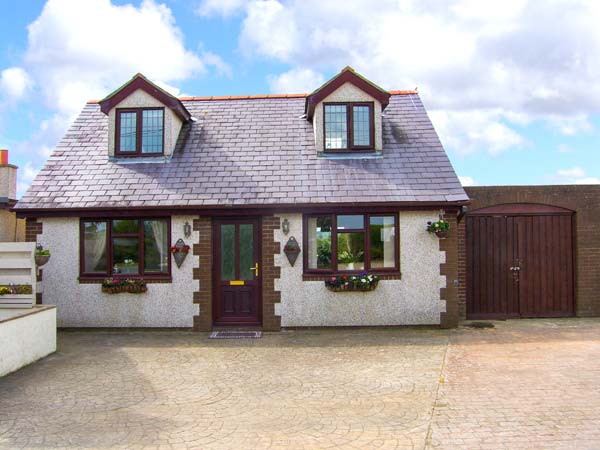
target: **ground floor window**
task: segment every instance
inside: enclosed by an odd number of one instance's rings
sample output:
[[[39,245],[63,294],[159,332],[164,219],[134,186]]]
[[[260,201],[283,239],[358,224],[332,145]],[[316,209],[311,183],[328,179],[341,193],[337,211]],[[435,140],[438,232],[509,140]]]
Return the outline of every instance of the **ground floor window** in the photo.
[[[360,272],[364,271],[379,272],[394,272],[399,270],[398,239],[398,231],[397,214],[311,214],[304,217],[304,246],[305,250],[304,265],[304,273]]]
[[[168,218],[128,219],[93,219],[81,221],[81,257],[80,272],[83,277],[108,276],[108,275],[130,277],[164,277],[170,275],[170,222]]]

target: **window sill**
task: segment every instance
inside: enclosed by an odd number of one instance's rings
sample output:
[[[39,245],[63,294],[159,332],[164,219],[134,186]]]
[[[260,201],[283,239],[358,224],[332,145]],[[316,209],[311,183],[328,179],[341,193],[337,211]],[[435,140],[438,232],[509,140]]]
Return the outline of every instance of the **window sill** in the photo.
[[[150,155],[124,155],[120,154],[122,155],[109,156],[109,161],[122,164],[154,163],[163,163],[171,161],[171,157],[163,154],[158,154],[154,156]]]
[[[383,152],[380,150],[368,150],[358,149],[356,150],[339,150],[335,151],[331,150],[326,150],[317,152],[317,156],[324,159],[379,159],[383,157]]]
[[[172,276],[147,276],[143,277],[137,276],[133,276],[125,277],[121,276],[120,278],[131,279],[141,279],[148,284],[167,284],[172,283]],[[103,281],[108,278],[115,278],[120,276],[80,276],[78,280],[80,284],[102,284]]]
[[[349,277],[352,276],[358,276],[363,272],[337,272],[335,273],[303,273],[302,277],[303,281],[323,281],[328,280],[333,277],[338,276],[345,275]],[[385,272],[377,271],[367,271],[367,275],[374,275],[378,276],[380,280],[398,280],[402,279],[401,272],[393,272],[389,271]]]

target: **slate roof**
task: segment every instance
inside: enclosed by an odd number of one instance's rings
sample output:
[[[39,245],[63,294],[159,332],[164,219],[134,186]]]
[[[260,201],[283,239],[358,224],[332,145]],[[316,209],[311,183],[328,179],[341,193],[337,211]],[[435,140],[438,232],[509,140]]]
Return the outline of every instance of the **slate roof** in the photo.
[[[329,159],[317,156],[311,123],[301,117],[304,112],[305,96],[252,97],[245,99],[212,100],[193,98],[182,99],[184,105],[198,121],[185,124],[172,160],[160,163],[135,163],[110,160],[108,156],[108,117],[101,112],[98,103],[87,104],[17,205],[16,210],[40,209],[223,206],[246,206],[332,203],[429,202],[462,202],[468,200],[417,94],[399,93],[392,95],[383,119],[383,157],[375,159]]]

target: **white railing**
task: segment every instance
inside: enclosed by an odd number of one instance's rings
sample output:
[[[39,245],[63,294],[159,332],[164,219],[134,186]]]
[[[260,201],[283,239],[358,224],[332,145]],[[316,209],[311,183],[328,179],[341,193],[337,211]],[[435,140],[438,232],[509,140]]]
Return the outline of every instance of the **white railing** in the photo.
[[[0,295],[0,308],[30,308],[35,304],[37,279],[36,275],[35,254],[35,242],[2,242],[0,245],[0,287],[7,287],[13,292]],[[18,286],[31,286],[31,293],[18,293]]]

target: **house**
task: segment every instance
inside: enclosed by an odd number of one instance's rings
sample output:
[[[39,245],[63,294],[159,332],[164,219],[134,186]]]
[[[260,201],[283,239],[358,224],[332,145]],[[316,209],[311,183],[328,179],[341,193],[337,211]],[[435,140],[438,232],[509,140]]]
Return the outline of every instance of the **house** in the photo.
[[[10,210],[17,202],[16,198],[17,184],[17,173],[18,167],[8,162],[9,151],[3,148],[0,152],[0,242],[11,242],[24,241],[25,235],[25,221],[21,219],[17,219],[16,214]]]
[[[452,328],[458,321],[457,219],[468,200],[416,91],[385,91],[348,67],[309,95],[273,95],[175,98],[139,74],[101,101],[89,101],[14,210],[27,220],[27,237],[51,251],[52,257],[41,272],[42,303],[57,304],[59,327],[187,327],[205,331],[217,327],[260,327],[264,330],[311,326],[439,325]],[[380,277],[375,289],[365,292],[337,292],[325,283],[336,275],[357,276],[364,272]],[[123,279],[146,281],[146,293],[105,293],[100,284],[110,276],[119,279],[114,285],[123,284]],[[427,223],[442,217],[451,225],[447,238],[441,239],[426,231]],[[132,280],[132,289],[145,290]]]

